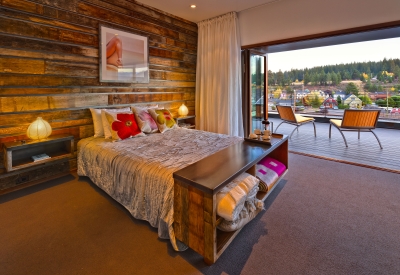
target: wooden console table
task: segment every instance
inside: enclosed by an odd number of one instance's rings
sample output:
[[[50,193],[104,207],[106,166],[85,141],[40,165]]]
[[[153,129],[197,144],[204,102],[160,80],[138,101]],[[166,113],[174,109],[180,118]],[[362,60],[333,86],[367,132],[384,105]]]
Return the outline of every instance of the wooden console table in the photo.
[[[223,232],[217,229],[217,225],[221,222],[221,218],[216,215],[216,194],[227,184],[239,175],[244,172],[255,175],[255,165],[262,159],[268,155],[283,163],[288,169],[288,138],[286,135],[281,138],[272,138],[271,145],[262,144],[246,141],[233,145],[186,167],[178,171],[173,174],[174,182],[174,229],[176,238],[203,256],[206,263],[210,265],[216,261],[238,233],[240,229],[233,232]],[[267,193],[261,192],[257,193],[257,198],[265,200],[272,190]],[[282,174],[278,181],[284,176]]]

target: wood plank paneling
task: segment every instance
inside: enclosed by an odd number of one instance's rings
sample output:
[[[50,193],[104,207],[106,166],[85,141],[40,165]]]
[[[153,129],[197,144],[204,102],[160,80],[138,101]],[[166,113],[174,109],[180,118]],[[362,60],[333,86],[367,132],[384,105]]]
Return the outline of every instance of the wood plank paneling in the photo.
[[[96,35],[97,34],[97,30],[93,28],[85,27],[56,20],[53,18],[49,18],[37,16],[33,16],[32,14],[23,13],[5,8],[0,8],[0,11],[3,16],[24,20],[26,20],[45,25],[54,26],[89,33]],[[17,2],[21,6],[26,5],[30,11],[33,3],[25,1],[16,0],[12,2]],[[38,14],[43,15],[43,8],[35,4],[36,9],[30,12]]]
[[[93,136],[93,125],[89,107],[121,107],[139,104],[156,103],[160,106],[170,109],[172,114],[177,116],[180,105],[185,102],[190,114],[195,114],[195,93],[197,38],[197,25],[191,22],[132,0],[0,0],[0,151],[4,142],[27,139],[26,131],[30,123],[40,116],[49,122],[53,129],[53,134],[69,134],[74,136],[76,144],[80,139]],[[121,83],[99,82],[99,29],[101,25],[149,37],[149,55],[150,83]],[[76,152],[74,158],[52,165],[32,167],[17,172],[7,173],[4,168],[2,154],[0,158],[0,189],[14,188],[21,176],[29,178],[29,182],[37,180],[76,168]]]
[[[0,88],[0,96],[3,95],[11,96],[16,95],[28,95],[57,94],[88,93],[106,93],[110,94],[117,93],[155,93],[153,92],[162,93],[169,93],[173,92],[178,93],[195,93],[195,87],[99,87],[101,86],[94,87],[86,86],[84,87],[70,87],[66,88],[60,87],[24,87]]]
[[[48,40],[53,40],[63,42],[68,42],[72,43],[85,45],[94,47],[98,45],[98,38],[96,35],[80,33],[80,32],[46,26],[44,25],[26,21],[15,20],[10,18],[4,17],[0,17],[0,29],[5,33],[13,35],[32,37]]]
[[[90,0],[91,3],[104,8],[108,10],[112,10],[117,12],[123,14],[148,22],[150,22],[156,25],[161,25],[165,26],[170,29],[185,33],[195,37],[197,36],[197,28],[190,25],[185,25],[185,27],[182,27],[173,23],[176,21],[165,16],[159,17],[158,18],[150,17],[146,15],[136,11],[140,7],[128,1],[118,0],[108,0],[107,2],[99,0]]]
[[[67,61],[80,63],[85,64],[89,63],[92,64],[98,64],[98,58],[96,57],[89,57],[74,55],[57,54],[53,53],[45,52],[41,52],[25,50],[17,50],[6,48],[0,48],[0,56],[19,57],[23,57],[40,59],[47,60],[52,60]]]
[[[42,52],[47,53],[54,53],[70,55],[74,55],[94,57],[98,58],[98,48],[91,48],[80,45],[73,45],[69,44],[57,43],[53,41],[47,41],[35,39],[31,37],[18,37],[10,35],[7,35],[0,33],[0,47],[5,47],[13,49],[28,50],[33,50]]]
[[[0,111],[3,113],[21,112],[36,111],[40,111],[54,109],[64,109],[80,107],[93,106],[102,106],[107,105],[108,101],[108,95],[69,95],[63,96],[36,96],[32,97],[28,96],[22,97],[0,97]]]
[[[8,58],[4,58],[0,57],[0,72],[12,73],[31,74],[44,74],[45,70],[45,61],[43,60],[34,60],[24,59]]]

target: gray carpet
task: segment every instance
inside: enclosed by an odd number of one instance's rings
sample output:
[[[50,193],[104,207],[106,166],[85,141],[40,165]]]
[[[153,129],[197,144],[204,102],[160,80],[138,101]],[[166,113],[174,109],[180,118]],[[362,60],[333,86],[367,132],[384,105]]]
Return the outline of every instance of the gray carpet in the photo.
[[[147,222],[135,220],[121,207],[95,186],[87,179],[72,175],[8,194],[0,196],[0,274],[203,274],[400,274],[400,175],[371,169],[291,154],[288,174],[267,200],[264,211],[243,229],[217,262],[211,267],[206,266],[199,255],[192,251],[174,252],[168,240],[158,240],[156,230],[150,227]]]

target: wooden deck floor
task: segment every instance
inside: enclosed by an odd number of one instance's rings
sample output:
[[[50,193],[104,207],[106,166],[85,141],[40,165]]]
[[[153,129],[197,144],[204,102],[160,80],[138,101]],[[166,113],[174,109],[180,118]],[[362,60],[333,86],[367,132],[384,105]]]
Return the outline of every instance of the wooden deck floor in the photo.
[[[378,128],[374,131],[380,139],[383,149],[380,149],[378,142],[372,133],[361,133],[360,140],[357,137],[357,132],[344,132],[348,145],[347,149],[340,133],[336,128],[332,127],[332,136],[329,140],[329,123],[316,123],[317,138],[314,134],[312,123],[299,127],[299,131],[294,133],[291,139],[289,139],[289,148],[290,152],[343,162],[397,173],[400,173],[400,130]],[[290,135],[295,126],[283,123],[276,132]],[[271,118],[270,121],[274,122],[274,132],[281,121],[280,119]]]

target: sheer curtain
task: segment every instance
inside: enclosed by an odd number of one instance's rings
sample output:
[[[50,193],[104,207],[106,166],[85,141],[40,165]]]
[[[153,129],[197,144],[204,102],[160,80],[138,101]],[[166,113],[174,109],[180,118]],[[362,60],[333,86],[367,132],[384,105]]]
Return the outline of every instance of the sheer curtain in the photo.
[[[235,11],[209,20],[202,21],[198,23],[198,48],[196,78],[196,128],[207,131],[237,136],[243,136],[242,102],[241,83],[241,56],[240,37],[238,25],[238,19]]]

